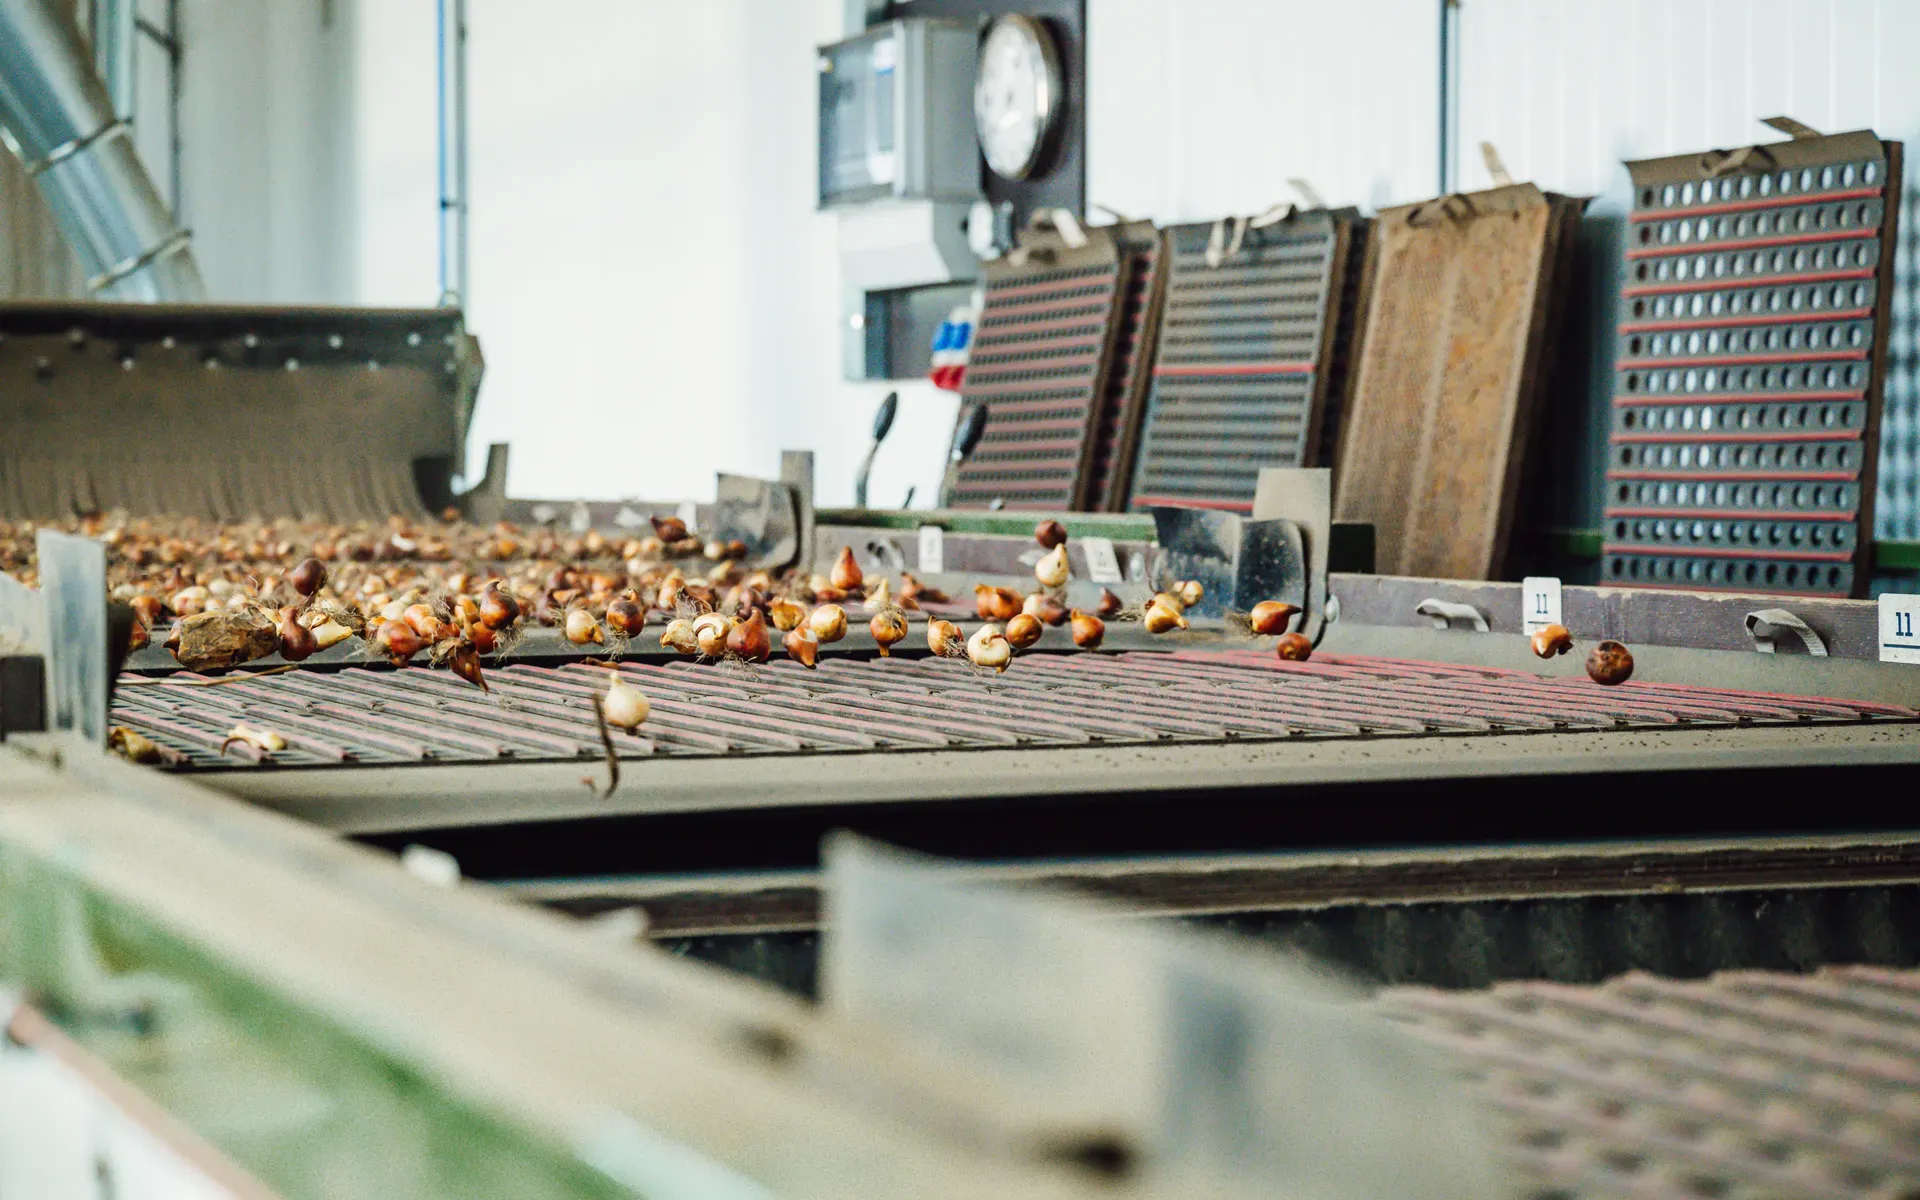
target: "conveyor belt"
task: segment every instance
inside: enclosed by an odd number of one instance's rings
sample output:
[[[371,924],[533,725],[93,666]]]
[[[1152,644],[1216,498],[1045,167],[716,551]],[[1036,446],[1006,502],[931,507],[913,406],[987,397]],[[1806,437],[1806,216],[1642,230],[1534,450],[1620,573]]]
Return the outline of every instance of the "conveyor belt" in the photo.
[[[1697,1198],[1785,1197],[1910,1198],[1920,1182],[1920,972],[1845,966],[1804,976],[1739,971],[1689,983],[1634,973],[1593,988],[1522,982],[1472,994],[1401,989],[1385,993],[1380,1004],[1426,1039],[1455,1054],[1510,1130],[1509,1152],[1535,1199],[1615,1196]]]
[[[1329,654],[1294,664],[1260,651],[1031,655],[1000,676],[955,661],[923,658],[829,659],[814,673],[783,661],[763,665],[626,662],[618,669],[651,697],[653,715],[637,734],[615,734],[618,753],[627,758],[968,749],[1417,735],[1454,735],[1856,723],[1920,718],[1903,706],[1638,682],[1615,688],[1500,669]],[[553,667],[517,664],[489,672],[492,695],[484,695],[441,670],[354,667],[330,674],[301,671],[215,687],[196,686],[191,673],[120,686],[113,719],[186,754],[192,767],[240,766],[267,758],[279,765],[530,762],[596,758],[603,754],[588,697],[605,686],[606,668],[575,664]],[[265,756],[237,743],[222,757],[227,732],[240,722],[271,728],[287,739],[289,748]]]

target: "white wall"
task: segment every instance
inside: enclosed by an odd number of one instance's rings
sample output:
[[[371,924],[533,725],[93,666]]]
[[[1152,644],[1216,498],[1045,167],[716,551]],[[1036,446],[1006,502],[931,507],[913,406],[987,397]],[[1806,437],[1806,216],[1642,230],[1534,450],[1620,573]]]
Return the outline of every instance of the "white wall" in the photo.
[[[470,442],[475,465],[489,440],[512,443],[510,490],[525,496],[711,496],[715,470],[773,475],[783,448],[815,449],[820,501],[844,504],[881,388],[840,381],[836,223],[814,211],[816,46],[840,36],[839,0],[567,0],[533,7],[513,0],[469,0],[471,240],[469,325],[480,336],[489,367]],[[378,304],[432,304],[437,286],[433,5],[426,0],[358,0],[358,300]],[[874,475],[873,498],[896,503],[912,479],[935,479],[953,408],[916,384]]]
[[[1205,220],[1298,200],[1286,181],[1303,177],[1330,203],[1373,207],[1431,197],[1438,186],[1437,129],[1439,12],[1436,0],[1349,0],[1336,4],[1280,0],[1088,0],[1089,202],[1165,222]]]
[[[339,0],[182,0],[179,28],[184,49],[180,119],[182,142],[182,224],[195,232],[194,249],[212,300],[243,302],[346,303],[353,297],[351,98],[354,80],[349,6]],[[167,188],[164,151],[144,139],[140,145],[163,196]],[[142,103],[156,102],[148,91]]]

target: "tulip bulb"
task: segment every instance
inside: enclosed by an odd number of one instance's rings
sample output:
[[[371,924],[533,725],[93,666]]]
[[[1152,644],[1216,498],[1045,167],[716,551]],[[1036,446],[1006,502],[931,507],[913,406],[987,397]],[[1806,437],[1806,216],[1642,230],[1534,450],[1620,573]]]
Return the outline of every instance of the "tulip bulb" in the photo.
[[[661,646],[672,649],[684,655],[698,655],[701,651],[701,644],[692,618],[676,618],[669,621],[660,639]]]
[[[1065,623],[1069,615],[1069,611],[1064,603],[1056,597],[1044,592],[1036,592],[1026,597],[1022,607],[1022,613],[1033,616],[1046,625],[1057,627]]]
[[[425,646],[425,641],[410,624],[402,620],[387,620],[381,624],[375,637],[375,644],[396,667],[402,666]]]
[[[951,621],[940,619],[934,619],[928,622],[927,633],[928,648],[936,655],[942,657],[962,657],[965,652],[965,639],[959,627]]]
[[[974,665],[1003,673],[1012,657],[1012,647],[999,626],[992,624],[982,626],[967,642],[967,657]]]
[[[1173,589],[1185,607],[1190,607],[1199,603],[1203,597],[1205,589],[1200,582],[1192,580],[1178,582]]]
[[[1103,587],[1096,607],[1095,614],[1098,618],[1110,619],[1122,611],[1124,605],[1118,596],[1109,589]]]
[[[754,609],[746,619],[735,623],[726,635],[726,649],[731,655],[750,662],[764,662],[771,654],[771,644],[764,619],[759,609]]]
[[[864,582],[863,574],[850,547],[843,546],[831,569],[829,581],[832,586],[848,592],[859,590]]]
[[[693,621],[693,631],[696,636],[699,652],[707,657],[720,658],[726,653],[728,635],[732,630],[734,622],[730,617],[717,613],[704,613]]]
[[[807,620],[807,625],[822,644],[829,644],[841,640],[846,634],[848,625],[845,611],[838,604],[824,604],[812,611]]]
[[[1311,657],[1313,646],[1311,639],[1302,633],[1290,632],[1280,636],[1276,644],[1276,653],[1279,658],[1286,661],[1305,662]]]
[[[1064,586],[1070,578],[1069,562],[1066,547],[1063,543],[1056,546],[1050,551],[1035,565],[1034,572],[1036,578],[1044,587],[1055,588]]]
[[[1596,683],[1606,686],[1614,686],[1624,683],[1631,677],[1634,667],[1633,657],[1625,645],[1615,640],[1606,640],[1599,643],[1590,654],[1586,664],[1587,673]]]
[[[870,612],[877,612],[894,604],[890,592],[888,580],[883,576],[866,594],[865,607]]]
[[[318,642],[315,634],[300,623],[294,615],[290,613],[281,620],[278,631],[279,652],[284,661],[297,663],[305,660],[318,650]],[[142,625],[136,629],[145,629]]]
[[[644,629],[646,622],[646,609],[634,600],[623,598],[609,602],[606,611],[607,625],[616,633],[624,637],[635,637]]]
[[[1249,624],[1253,633],[1261,635],[1276,635],[1285,632],[1291,620],[1301,610],[1293,605],[1276,601],[1264,601],[1255,605],[1249,616]]]
[[[1573,640],[1569,630],[1564,626],[1557,624],[1550,624],[1538,630],[1531,636],[1531,644],[1533,651],[1538,657],[1546,659],[1565,654],[1573,648]]]
[[[1020,613],[1009,620],[1005,626],[1004,637],[1015,649],[1025,649],[1036,643],[1044,632],[1044,627],[1037,617],[1027,613]]]
[[[1035,539],[1043,548],[1051,550],[1064,544],[1068,539],[1068,533],[1064,526],[1057,520],[1048,519],[1040,523],[1035,530]]]
[[[1089,650],[1098,648],[1104,636],[1105,624],[1101,617],[1075,609],[1070,616],[1072,637],[1076,647]]]
[[[424,638],[431,640],[436,638],[441,622],[433,607],[423,603],[416,603],[404,607],[400,616]]]
[[[892,645],[896,644],[907,636],[908,624],[904,614],[896,609],[887,609],[875,614],[869,622],[869,628],[882,656],[888,656]]]
[[[642,692],[619,676],[615,676],[608,690],[602,698],[601,709],[607,723],[630,732],[643,723],[650,714],[650,702]]]
[[[976,585],[976,611],[983,621],[1007,621],[1021,611],[1022,599],[1018,594],[1007,588]]]
[[[775,628],[783,633],[793,631],[800,627],[807,614],[804,607],[791,599],[782,598],[772,602],[768,607],[768,616]]]
[[[448,659],[449,668],[455,676],[477,687],[484,693],[490,692],[481,670],[480,651],[471,643],[462,643],[454,651]]]
[[[569,610],[566,616],[564,627],[565,638],[577,646],[604,642],[604,633],[599,623],[588,609],[580,607]]]
[[[820,644],[818,637],[810,627],[800,626],[787,631],[783,639],[783,646],[788,656],[805,667],[811,669],[815,668]]]
[[[520,606],[513,596],[499,588],[491,588],[479,599],[478,616],[481,623],[495,630],[500,630],[514,623],[520,617]]]
[[[315,640],[315,651],[324,650],[349,639],[353,636],[353,631],[341,623],[329,620],[313,626],[311,630]]]
[[[327,582],[327,569],[318,559],[311,557],[303,561],[290,571],[287,577],[288,582],[298,594],[304,597],[310,597]]]
[[[1145,610],[1144,623],[1148,633],[1159,634],[1189,627],[1189,622],[1182,612],[1174,606],[1162,603],[1156,598]]]

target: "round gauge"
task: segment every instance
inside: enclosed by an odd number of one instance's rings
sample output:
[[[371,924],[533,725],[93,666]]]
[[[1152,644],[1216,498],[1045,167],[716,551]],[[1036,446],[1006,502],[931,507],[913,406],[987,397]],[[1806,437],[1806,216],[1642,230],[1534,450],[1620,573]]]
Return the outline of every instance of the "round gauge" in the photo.
[[[1052,36],[1042,23],[1022,15],[998,17],[989,28],[980,52],[974,98],[977,135],[987,163],[997,175],[1010,180],[1027,179],[1034,170],[1063,112],[1064,92],[1060,58]]]

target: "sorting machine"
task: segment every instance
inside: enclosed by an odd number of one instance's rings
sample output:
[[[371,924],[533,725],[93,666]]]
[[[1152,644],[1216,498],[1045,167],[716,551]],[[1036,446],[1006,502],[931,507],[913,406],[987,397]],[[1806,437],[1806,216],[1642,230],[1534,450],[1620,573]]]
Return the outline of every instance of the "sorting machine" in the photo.
[[[322,1162],[388,1179],[366,1117],[276,1131],[205,1110],[181,1059],[156,1063],[142,1023],[219,998],[196,1037],[231,1046],[217,1066],[284,1100],[347,1088],[412,1131],[481,1139],[501,1152],[472,1169],[565,1179],[578,1165],[545,1135],[591,1091],[597,1028],[645,1071],[679,1034],[598,1025],[632,1009],[704,1031],[657,1091],[601,1098],[768,1180],[800,1153],[740,1148],[791,1117],[854,1157],[780,1178],[796,1194],[895,1160],[940,1163],[925,1180],[882,1179],[872,1194],[967,1194],[980,1145],[994,1145],[995,1194],[1062,1194],[1115,1178],[1112,1144],[942,1116],[939,1137],[868,1127],[908,1089],[882,1049],[824,1042],[804,1004],[605,942],[640,925],[665,950],[729,964],[806,994],[818,987],[823,838],[845,829],[960,861],[963,879],[1060,887],[1259,936],[1399,985],[1460,988],[1510,981],[1594,982],[1637,967],[1687,977],[1731,969],[1920,963],[1920,847],[1898,805],[1920,777],[1920,674],[1882,657],[1873,601],[1567,585],[1557,599],[1580,653],[1542,662],[1523,635],[1523,585],[1377,576],[1367,528],[1334,522],[1324,472],[1265,472],[1249,513],[1164,507],[1140,514],[1064,513],[1076,605],[1109,588],[1133,605],[1176,577],[1207,585],[1187,632],[1156,636],[1117,620],[1099,652],[1074,651],[1056,631],[999,676],[925,654],[918,631],[887,657],[858,629],[808,673],[795,664],[695,664],[640,641],[613,666],[649,694],[653,715],[608,758],[588,700],[609,669],[539,630],[488,669],[490,695],[425,666],[395,670],[335,649],[287,673],[207,687],[158,648],[114,655],[99,543],[43,534],[38,593],[0,581],[8,793],[6,886],[16,922],[5,976],[45,1001],[16,1020],[18,1037],[144,1092],[254,1172],[292,1178]],[[521,502],[503,494],[504,450],[469,492],[450,484],[479,358],[453,315],[108,309],[16,306],[0,314],[0,361],[46,452],[12,442],[4,494],[15,519],[106,507],[239,517],[283,496],[283,513],[435,512],[614,533],[671,504]],[[970,620],[969,587],[1031,581],[1033,514],[817,509],[807,455],[791,454],[776,478],[722,477],[694,526],[747,544],[753,566],[818,569],[849,546],[870,576],[910,571],[957,602],[924,608]],[[362,998],[421,1039],[436,1004],[461,996],[445,1037],[508,1044],[539,1013],[527,1058],[463,1065],[456,1085],[411,1092],[393,1076],[447,1059],[370,1039],[349,1017]],[[344,486],[326,486],[271,454],[287,385],[313,373],[340,420],[367,436]],[[216,486],[138,460],[187,431],[158,412],[184,385],[180,373],[219,381],[232,453]],[[157,411],[124,439],[126,462],[89,461],[61,406],[103,378]],[[1261,598],[1296,603],[1313,658],[1289,663],[1231,619]],[[758,1078],[800,1060],[864,1097],[801,1120],[793,1093]],[[375,854],[419,847],[486,887],[431,898]],[[671,1155],[624,1125],[588,1156],[637,1187]],[[112,724],[137,730],[181,756],[167,769],[119,765],[97,748]],[[1579,662],[1600,637],[1632,646],[1634,679],[1602,688]],[[461,1194],[434,1164],[406,1158],[393,1194]],[[1416,991],[1391,1002],[1458,1041],[1457,1009]],[[506,1125],[470,1106],[497,1071],[516,1081]],[[527,1117],[552,1085],[533,1063],[576,1063],[570,1099]],[[241,718],[282,732],[284,751],[222,745]],[[993,1114],[1005,1099],[921,1094],[927,1112]],[[425,421],[380,421],[386,388],[404,390]],[[515,1007],[526,981],[508,962],[563,999]],[[735,1088],[767,1107],[731,1133]],[[1846,1022],[1904,1021],[1846,999]],[[1705,1022],[1672,1028],[1701,1047],[1716,1037]],[[1591,1180],[1584,1158],[1545,1178]]]

